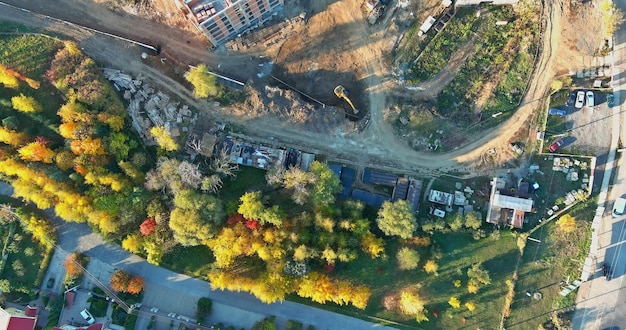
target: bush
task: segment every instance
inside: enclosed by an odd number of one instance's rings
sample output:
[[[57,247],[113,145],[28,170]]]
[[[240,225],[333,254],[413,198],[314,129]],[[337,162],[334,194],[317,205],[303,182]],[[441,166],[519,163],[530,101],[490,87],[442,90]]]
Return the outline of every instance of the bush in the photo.
[[[203,297],[198,300],[197,305],[197,321],[199,324],[203,323],[206,317],[210,314],[212,306],[212,300],[208,298]]]

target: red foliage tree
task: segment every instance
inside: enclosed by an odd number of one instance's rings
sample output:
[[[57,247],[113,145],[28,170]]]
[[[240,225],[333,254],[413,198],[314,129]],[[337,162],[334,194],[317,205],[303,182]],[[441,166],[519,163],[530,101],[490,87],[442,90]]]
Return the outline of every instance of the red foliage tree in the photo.
[[[233,226],[238,223],[243,222],[245,221],[244,217],[241,214],[237,213],[238,214],[230,215],[228,218],[226,224],[229,226]]]
[[[144,288],[144,279],[138,276],[133,276],[129,282],[126,291],[128,293],[135,294],[139,294]]]
[[[131,276],[127,273],[121,269],[117,269],[112,275],[110,281],[111,288],[115,291],[120,292],[126,292],[128,288],[129,284],[131,280]]]
[[[247,219],[245,225],[248,229],[255,230],[261,227],[260,223],[257,221],[253,219]]]
[[[50,142],[50,141],[44,137],[40,136],[37,136],[35,139],[35,141],[39,143],[41,145],[46,146],[51,143]]]
[[[154,233],[157,224],[155,219],[152,217],[148,217],[140,226],[140,231],[143,236],[148,236]]]

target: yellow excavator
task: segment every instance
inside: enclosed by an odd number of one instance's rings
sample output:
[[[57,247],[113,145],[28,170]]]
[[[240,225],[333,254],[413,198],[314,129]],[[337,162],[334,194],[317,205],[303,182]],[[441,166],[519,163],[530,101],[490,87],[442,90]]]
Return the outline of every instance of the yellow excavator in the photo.
[[[342,86],[343,85],[339,85],[335,87],[334,92],[338,98],[343,99],[350,105],[354,113],[354,114],[358,114],[359,112],[355,107],[351,100],[348,97],[349,91]]]

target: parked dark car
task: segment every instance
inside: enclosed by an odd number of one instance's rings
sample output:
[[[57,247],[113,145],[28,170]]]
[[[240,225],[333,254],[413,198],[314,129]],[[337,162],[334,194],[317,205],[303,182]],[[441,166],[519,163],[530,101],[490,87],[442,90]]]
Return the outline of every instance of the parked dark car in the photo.
[[[566,103],[567,106],[572,107],[573,107],[576,101],[576,92],[571,92],[569,95],[569,97]]]
[[[611,266],[605,263],[604,265],[603,263],[603,274],[608,282],[609,281],[612,279],[612,271]]]
[[[47,282],[47,288],[49,289],[53,287],[55,282],[55,279],[53,278],[49,278]]]

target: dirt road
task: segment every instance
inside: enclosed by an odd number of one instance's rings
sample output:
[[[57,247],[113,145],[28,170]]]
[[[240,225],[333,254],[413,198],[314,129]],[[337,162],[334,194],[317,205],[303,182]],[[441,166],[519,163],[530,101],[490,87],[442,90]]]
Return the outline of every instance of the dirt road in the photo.
[[[417,153],[397,138],[393,130],[383,119],[383,112],[386,107],[387,92],[384,83],[389,71],[384,65],[377,47],[367,47],[373,42],[370,33],[359,11],[353,11],[350,27],[352,48],[357,52],[362,71],[357,78],[364,84],[368,97],[371,119],[368,128],[360,133],[316,134],[281,125],[268,117],[254,119],[227,117],[206,103],[194,100],[187,89],[158,71],[142,63],[139,57],[139,49],[76,27],[53,22],[43,17],[7,8],[0,9],[0,19],[38,27],[76,39],[89,55],[99,61],[133,73],[147,76],[167,92],[176,94],[191,106],[208,110],[217,117],[245,127],[249,135],[326,154],[331,158],[342,159],[354,163],[417,174],[432,174],[450,171],[471,172],[474,164],[486,151],[513,138],[528,121],[543,95],[553,74],[552,69],[553,52],[559,42],[559,31],[561,12],[552,9],[559,3],[552,0],[546,2],[547,23],[546,34],[541,39],[543,51],[522,106],[511,119],[485,134],[482,138],[451,152],[443,154]],[[87,1],[78,3],[72,0],[59,0],[65,7],[42,0],[33,0],[26,3],[15,0],[8,0],[7,2],[66,19],[72,18],[95,27],[106,26],[109,32],[156,41],[169,51],[183,59],[211,62],[219,62],[225,65],[240,65],[248,55],[209,53],[205,49],[207,44],[181,36],[180,31],[104,9],[92,10],[95,5]],[[69,11],[73,17],[67,17]]]

